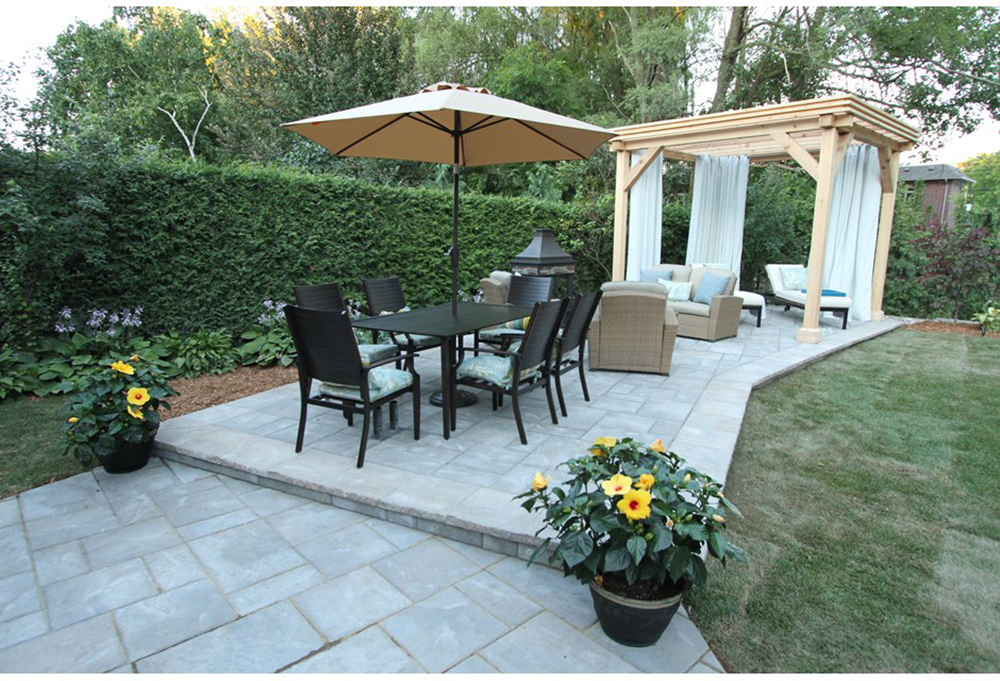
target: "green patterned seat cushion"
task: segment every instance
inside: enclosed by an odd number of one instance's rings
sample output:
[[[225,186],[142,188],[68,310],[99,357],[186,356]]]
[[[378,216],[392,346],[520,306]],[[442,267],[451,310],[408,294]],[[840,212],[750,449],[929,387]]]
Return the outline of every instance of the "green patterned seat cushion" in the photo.
[[[392,344],[382,344],[378,345],[372,344],[359,344],[358,347],[361,358],[362,364],[366,366],[396,355],[398,351],[397,346]]]
[[[390,366],[382,366],[371,370],[368,375],[370,397],[371,401],[375,401],[389,394],[411,385],[413,378],[409,372],[396,369]],[[322,382],[318,388],[318,393],[323,396],[343,398],[362,401],[360,389],[356,387]]]
[[[524,330],[513,329],[498,327],[492,327],[478,331],[479,338],[483,340],[500,340],[506,338],[517,337],[521,337],[525,334]]]
[[[420,348],[439,344],[440,340],[439,337],[416,334],[409,334],[407,335],[397,335],[398,338],[408,338],[411,340],[415,347]]]
[[[513,372],[513,358],[491,354],[483,354],[478,356],[466,358],[458,368],[457,373],[458,378],[470,378],[491,383],[501,387],[508,388],[512,386]],[[521,370],[521,381],[533,378],[538,374],[538,366]]]

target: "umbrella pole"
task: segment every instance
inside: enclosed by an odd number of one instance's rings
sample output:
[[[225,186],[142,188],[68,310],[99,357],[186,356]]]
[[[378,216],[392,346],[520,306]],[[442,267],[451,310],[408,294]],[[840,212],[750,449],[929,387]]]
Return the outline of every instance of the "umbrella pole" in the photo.
[[[459,210],[460,156],[460,112],[454,111],[455,121],[453,136],[454,143],[453,170],[453,215],[451,256],[452,278],[452,313],[453,317],[457,316],[457,302],[459,259],[458,230]]]

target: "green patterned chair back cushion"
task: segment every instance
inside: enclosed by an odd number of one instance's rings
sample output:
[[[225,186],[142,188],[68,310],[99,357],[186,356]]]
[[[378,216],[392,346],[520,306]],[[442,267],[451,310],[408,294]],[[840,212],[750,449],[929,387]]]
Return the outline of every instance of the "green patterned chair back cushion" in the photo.
[[[389,344],[358,344],[358,348],[363,366],[367,366],[371,364],[396,355],[398,351],[398,346]]]
[[[504,388],[512,387],[514,368],[514,358],[490,354],[485,354],[475,357],[466,358],[458,368],[457,373],[458,378],[468,378],[488,382]],[[520,379],[524,381],[535,377],[538,373],[538,366],[522,369]]]
[[[376,401],[389,394],[410,386],[414,377],[408,372],[396,369],[389,366],[382,366],[371,370],[368,375],[369,393],[371,401]],[[361,401],[362,399],[359,387],[341,385],[330,383],[319,383],[318,393],[323,396],[343,398]]]

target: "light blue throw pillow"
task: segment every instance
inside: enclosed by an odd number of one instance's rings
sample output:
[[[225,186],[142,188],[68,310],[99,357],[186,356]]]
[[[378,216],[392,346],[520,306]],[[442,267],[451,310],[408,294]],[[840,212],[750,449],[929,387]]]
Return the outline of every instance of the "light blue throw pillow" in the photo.
[[[664,270],[642,269],[640,272],[640,282],[655,283],[660,279],[672,280],[672,276],[673,272],[670,270]]]
[[[807,269],[800,266],[789,266],[780,268],[780,274],[782,281],[785,290],[789,290],[794,291],[806,288],[807,282]]]
[[[693,302],[711,305],[713,296],[719,295],[723,295],[728,287],[730,279],[730,276],[720,276],[710,273],[705,273],[702,278],[698,288],[694,295]]]

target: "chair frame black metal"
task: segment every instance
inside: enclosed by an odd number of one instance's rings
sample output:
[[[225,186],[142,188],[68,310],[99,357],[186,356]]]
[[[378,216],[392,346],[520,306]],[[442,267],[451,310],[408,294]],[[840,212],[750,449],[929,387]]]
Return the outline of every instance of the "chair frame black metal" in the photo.
[[[297,285],[293,287],[294,294],[299,307],[310,309],[333,311],[339,312],[348,309],[339,284],[335,282],[313,285]]]
[[[295,360],[299,376],[301,408],[295,449],[296,453],[302,452],[307,416],[307,407],[311,405],[335,409],[344,413],[349,426],[353,426],[353,416],[360,413],[363,417],[363,428],[357,462],[357,468],[363,467],[373,413],[379,413],[383,405],[390,404],[390,419],[394,422],[395,401],[407,393],[413,394],[414,428],[414,440],[420,440],[420,377],[412,368],[414,355],[388,358],[365,366],[361,360],[350,319],[346,311],[317,310],[295,306],[285,306],[285,316],[297,350]],[[369,373],[374,369],[401,359],[406,359],[412,384],[372,401],[369,388]],[[361,400],[338,396],[310,395],[313,380],[358,387]],[[314,345],[322,343],[321,348]]]
[[[603,293],[600,289],[594,293],[580,295],[575,298],[572,308],[566,313],[562,333],[558,335],[555,342],[553,374],[561,413],[564,417],[568,415],[561,383],[561,375],[565,372],[578,368],[584,400],[589,402],[590,400],[585,374],[584,354],[590,325],[600,303]],[[578,356],[574,359],[563,361],[563,354],[578,348]]]
[[[507,294],[506,304],[528,307],[540,302],[547,302],[551,300],[555,291],[555,278],[547,276],[512,276],[511,281]],[[474,333],[474,343],[473,352],[476,356],[482,344],[486,344],[501,349],[506,350],[514,340],[522,339],[525,334],[516,332],[508,334],[501,334],[500,340],[481,339],[479,330]]]
[[[378,316],[385,312],[396,313],[407,305],[400,281],[398,277],[362,279],[362,285],[365,293],[369,314],[373,316]],[[401,334],[405,340],[400,339],[397,334],[389,332],[390,339],[400,348],[403,355],[414,355],[418,350],[426,350],[440,347],[440,340],[433,343],[426,343],[418,347],[409,334]],[[412,370],[412,357],[406,367],[406,370]]]
[[[519,399],[521,395],[538,387],[544,387],[552,423],[559,424],[552,393],[551,368],[552,351],[569,301],[565,299],[541,303],[536,301],[531,315],[532,320],[521,344],[516,351],[503,350],[495,348],[479,347],[478,352],[513,358],[513,378],[510,388],[468,377],[456,378],[455,383],[490,391],[492,395],[492,407],[494,411],[500,406],[504,395],[510,395],[519,437],[522,444],[527,446],[527,439],[520,408]],[[520,378],[522,364],[539,365],[540,371],[538,375],[525,379]],[[457,376],[457,364],[451,374]],[[466,350],[473,350],[476,348],[462,348]],[[545,329],[549,323],[551,328]]]

